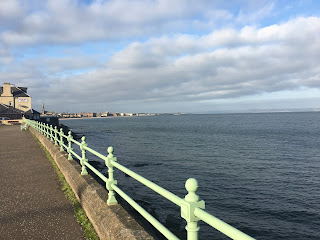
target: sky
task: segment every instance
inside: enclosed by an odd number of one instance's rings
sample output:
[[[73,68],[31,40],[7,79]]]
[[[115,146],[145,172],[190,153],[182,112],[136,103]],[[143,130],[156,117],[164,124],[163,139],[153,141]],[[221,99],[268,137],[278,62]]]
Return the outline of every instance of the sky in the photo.
[[[40,112],[44,102],[46,110],[58,112],[150,112],[154,113],[169,112],[202,113],[209,112],[238,112],[277,109],[320,109],[320,0],[281,0],[277,1],[253,0],[119,0],[0,0],[0,85],[7,82],[14,84],[19,87],[28,87],[28,93],[32,98],[32,107]]]

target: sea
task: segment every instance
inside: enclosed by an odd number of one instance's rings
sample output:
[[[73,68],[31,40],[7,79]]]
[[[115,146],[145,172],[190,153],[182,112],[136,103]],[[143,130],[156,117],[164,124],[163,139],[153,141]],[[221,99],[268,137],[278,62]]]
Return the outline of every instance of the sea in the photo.
[[[107,118],[79,119],[60,121],[77,134],[86,136],[89,147],[107,156],[107,147],[113,146],[117,162],[130,169],[182,198],[186,196],[185,181],[190,178],[197,178],[199,187],[196,193],[205,203],[207,212],[253,237],[262,240],[294,240],[320,239],[320,112],[303,113],[202,114],[169,115]],[[180,216],[180,208],[117,169],[114,174],[119,187],[136,201],[181,239],[185,239],[185,221]],[[200,220],[199,239],[230,239]],[[88,155],[89,161],[95,164],[100,171],[107,175],[107,168],[102,160],[92,155]]]

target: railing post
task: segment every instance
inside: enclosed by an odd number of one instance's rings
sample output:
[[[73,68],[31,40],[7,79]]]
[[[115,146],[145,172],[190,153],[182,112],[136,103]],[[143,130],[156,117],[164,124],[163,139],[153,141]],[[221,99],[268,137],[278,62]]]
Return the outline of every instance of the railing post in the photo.
[[[54,141],[53,136],[54,136],[53,133],[53,127],[54,126],[50,125],[50,139],[52,143]]]
[[[58,126],[55,126],[54,131],[54,140],[56,147],[58,145],[57,132],[58,132],[57,127]]]
[[[46,124],[46,133],[48,140],[50,138],[49,129],[49,124]]]
[[[118,203],[115,197],[115,193],[111,185],[113,185],[111,184],[117,185],[117,181],[115,180],[114,179],[114,174],[113,176],[114,170],[113,166],[111,162],[112,161],[117,161],[117,159],[113,154],[114,150],[113,147],[109,147],[107,151],[108,151],[109,155],[108,153],[107,159],[105,162],[105,163],[108,168],[108,182],[106,183],[106,187],[108,190],[108,197],[107,204],[110,205],[114,205]]]
[[[67,147],[68,156],[68,160],[72,160],[73,159],[72,156],[71,150],[72,152],[73,148],[72,150],[72,145],[71,138],[72,140],[71,130],[70,132],[69,130],[67,139],[68,143],[68,149]]]
[[[60,151],[64,151],[63,146],[63,130],[64,129],[60,128]]]
[[[50,126],[51,125],[47,124],[47,138],[50,139]]]
[[[187,230],[187,240],[198,240],[198,232],[200,228],[199,226],[198,228],[198,222],[200,219],[195,216],[194,212],[196,208],[206,209],[205,208],[205,203],[203,200],[199,201],[199,196],[195,193],[198,188],[198,184],[197,180],[193,178],[190,178],[186,181],[185,186],[188,193],[182,201],[181,204],[181,217],[185,219],[187,221],[187,225],[185,229]]]
[[[85,162],[88,162],[88,159],[86,157],[86,152],[85,147],[87,147],[87,145],[85,141],[86,139],[84,135],[81,139],[82,141],[80,147],[80,148],[82,151],[82,157],[80,162],[82,166],[81,176],[82,175],[86,175],[88,174],[87,169],[85,165]]]

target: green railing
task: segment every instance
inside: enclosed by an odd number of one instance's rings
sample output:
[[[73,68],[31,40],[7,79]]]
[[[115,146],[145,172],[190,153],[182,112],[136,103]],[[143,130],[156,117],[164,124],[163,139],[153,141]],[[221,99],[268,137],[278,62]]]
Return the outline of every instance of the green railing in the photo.
[[[114,205],[118,203],[116,199],[115,192],[117,193],[135,209],[160,232],[168,239],[178,239],[175,235],[125,193],[117,186],[117,180],[114,179],[114,167],[130,176],[167,199],[181,208],[181,217],[185,219],[187,223],[186,227],[188,240],[198,240],[198,230],[199,232],[198,222],[201,220],[205,222],[214,228],[226,235],[232,239],[241,240],[252,240],[253,238],[240,231],[210,214],[205,211],[205,203],[203,200],[199,200],[199,197],[196,193],[198,186],[197,180],[193,178],[188,179],[185,184],[185,187],[188,193],[183,199],[152,182],[127,168],[118,163],[116,158],[113,154],[113,147],[108,147],[108,156],[105,156],[88,147],[85,136],[83,136],[80,142],[74,140],[69,130],[68,136],[63,133],[62,127],[59,132],[57,128],[50,125],[39,122],[33,120],[25,119],[26,124],[38,131],[52,141],[56,146],[60,146],[60,151],[64,151],[65,148],[68,155],[68,160],[72,160],[73,156],[80,161],[81,167],[82,165],[81,175],[88,175],[87,167],[106,183],[106,187],[108,191],[107,205]],[[101,173],[90,164],[86,156],[87,151],[104,160],[106,165],[108,168],[108,178]],[[81,156],[74,152],[72,146],[74,144],[78,145],[81,151]]]

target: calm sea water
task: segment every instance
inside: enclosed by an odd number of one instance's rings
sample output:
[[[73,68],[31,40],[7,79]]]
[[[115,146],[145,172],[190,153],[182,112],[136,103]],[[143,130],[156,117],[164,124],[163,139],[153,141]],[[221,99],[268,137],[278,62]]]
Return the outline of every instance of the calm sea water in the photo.
[[[255,238],[268,240],[281,239],[320,239],[320,113],[267,113],[263,114],[239,114],[162,116],[119,118],[85,119],[61,121],[75,132],[86,136],[89,147],[107,155],[107,146],[113,146],[118,162],[181,197],[186,196],[185,181],[191,177],[197,178],[199,185],[198,194],[206,203],[206,210],[212,214]],[[172,203],[159,196],[117,170],[114,177],[118,180],[118,186],[171,229],[178,237],[183,237],[185,222],[180,217],[180,209]],[[228,239],[220,233],[201,222],[200,227],[200,239]],[[98,168],[107,173],[104,163],[100,161]],[[89,156],[89,161],[99,161],[96,157]]]

